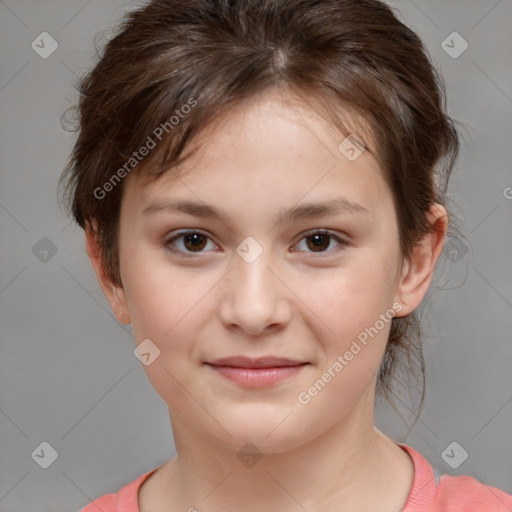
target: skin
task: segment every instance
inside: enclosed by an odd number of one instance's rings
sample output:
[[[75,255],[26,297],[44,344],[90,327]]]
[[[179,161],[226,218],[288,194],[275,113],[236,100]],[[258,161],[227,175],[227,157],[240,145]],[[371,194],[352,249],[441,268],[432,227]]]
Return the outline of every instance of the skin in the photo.
[[[427,291],[445,239],[448,215],[442,206],[434,205],[429,218],[435,228],[415,249],[410,260],[401,265],[397,218],[390,190],[375,159],[366,151],[351,162],[337,149],[344,137],[301,99],[270,90],[239,105],[196,140],[205,143],[196,155],[149,184],[133,173],[125,179],[120,218],[120,267],[122,286],[114,286],[104,273],[94,231],[86,229],[86,249],[106,298],[120,323],[132,324],[136,345],[148,338],[160,349],[160,355],[143,370],[168,407],[178,456],[159,467],[138,492],[141,512],[179,510],[223,511],[228,510],[335,511],[366,512],[379,503],[380,512],[398,512],[407,501],[415,471],[409,455],[373,426],[376,378],[389,334],[389,321],[308,404],[298,403],[298,393],[308,390],[366,328],[372,326],[395,302],[402,305],[396,316],[404,316],[417,308]],[[246,389],[214,372],[202,362],[235,355],[260,356],[276,355],[310,363],[294,376],[268,388]],[[304,202],[319,202],[342,196],[362,205],[368,210],[367,216],[345,213],[291,222],[281,221],[278,213]],[[231,228],[218,218],[201,218],[163,209],[149,216],[141,213],[151,202],[181,199],[202,202],[227,210]],[[235,252],[238,245],[250,235],[264,250],[254,262],[248,263]],[[195,228],[206,234],[199,251],[183,236],[166,247],[166,242],[180,230]],[[248,441],[254,444],[262,456],[256,464],[247,468],[236,455]],[[341,245],[331,236],[317,253],[309,235],[316,229],[326,229],[349,243]],[[170,252],[171,245],[184,256]]]

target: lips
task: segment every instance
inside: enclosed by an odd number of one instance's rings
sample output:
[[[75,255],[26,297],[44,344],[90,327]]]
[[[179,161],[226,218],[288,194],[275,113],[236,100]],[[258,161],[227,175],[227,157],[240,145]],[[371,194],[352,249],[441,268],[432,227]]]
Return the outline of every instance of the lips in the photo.
[[[222,358],[211,362],[205,363],[215,366],[233,367],[237,368],[256,369],[267,368],[286,367],[299,366],[307,363],[303,361],[293,360],[286,358],[276,357],[250,358],[242,356],[238,356],[234,357]]]
[[[278,357],[249,358],[241,356],[236,357],[222,358],[205,364],[211,368],[217,374],[231,381],[244,388],[263,388],[272,386],[289,379],[301,372],[309,363],[301,361]]]

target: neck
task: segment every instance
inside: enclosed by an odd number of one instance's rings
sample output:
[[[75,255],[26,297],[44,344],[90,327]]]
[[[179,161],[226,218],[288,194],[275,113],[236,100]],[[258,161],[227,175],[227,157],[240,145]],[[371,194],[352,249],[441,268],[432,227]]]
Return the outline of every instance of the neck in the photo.
[[[237,450],[208,437],[201,431],[175,417],[171,419],[178,456],[166,464],[165,476],[160,488],[167,509],[196,510],[216,512],[239,509],[248,512],[265,509],[296,512],[299,507],[311,512],[317,510],[327,511],[343,509],[348,512],[360,512],[374,508],[375,503],[380,503],[379,510],[388,510],[385,503],[390,504],[389,510],[400,510],[405,503],[413,480],[410,473],[404,477],[404,472],[413,468],[407,454],[373,426],[373,402],[371,407],[363,407],[314,438],[291,449],[277,453],[275,449],[267,451],[260,442],[260,453],[241,459]],[[390,475],[401,475],[393,481]]]

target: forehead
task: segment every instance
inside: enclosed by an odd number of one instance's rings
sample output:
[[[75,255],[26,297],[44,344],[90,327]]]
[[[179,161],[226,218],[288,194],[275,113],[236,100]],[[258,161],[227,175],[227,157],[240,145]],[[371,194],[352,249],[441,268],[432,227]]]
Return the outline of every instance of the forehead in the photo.
[[[188,194],[195,194],[190,185],[196,190],[199,200],[205,193],[210,197],[224,198],[232,192],[239,196],[260,188],[264,181],[270,190],[280,190],[296,196],[296,201],[307,195],[309,200],[327,188],[344,188],[363,195],[371,202],[377,201],[379,195],[389,193],[381,188],[386,186],[382,171],[374,157],[375,146],[368,127],[363,119],[350,112],[341,112],[347,132],[343,133],[325,118],[322,104],[314,103],[301,96],[286,94],[271,88],[233,107],[201,132],[186,148],[192,154],[184,162],[167,170],[154,180],[147,180],[148,176],[141,173],[129,175],[124,185],[126,189],[123,201],[146,203],[169,191],[184,191],[189,183]],[[357,158],[351,161],[343,151],[347,148],[343,145],[347,135],[356,132],[358,139],[364,139],[367,149]]]

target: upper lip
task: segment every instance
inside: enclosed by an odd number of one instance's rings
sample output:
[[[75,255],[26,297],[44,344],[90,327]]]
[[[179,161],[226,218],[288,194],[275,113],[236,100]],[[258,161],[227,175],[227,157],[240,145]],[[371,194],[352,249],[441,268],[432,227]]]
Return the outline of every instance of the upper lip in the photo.
[[[242,356],[237,356],[235,357],[222,358],[206,363],[207,364],[218,366],[227,366],[245,368],[268,368],[275,367],[296,366],[304,364],[307,362],[288,359],[287,358],[275,357],[250,358]]]

